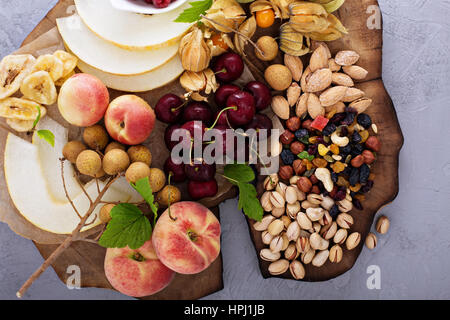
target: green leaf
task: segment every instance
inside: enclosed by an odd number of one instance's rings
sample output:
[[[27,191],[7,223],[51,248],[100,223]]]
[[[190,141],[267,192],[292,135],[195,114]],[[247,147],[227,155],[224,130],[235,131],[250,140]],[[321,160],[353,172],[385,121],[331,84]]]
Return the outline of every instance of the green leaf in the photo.
[[[33,123],[32,132],[36,127],[41,118],[41,110],[39,105],[36,106],[38,110],[38,114],[36,118]]]
[[[145,217],[140,209],[134,205],[126,203],[122,203],[115,206],[111,211],[111,219],[105,231],[99,240],[100,245],[107,248],[122,248],[126,246],[130,247],[132,249],[139,249],[144,243],[150,239],[152,231],[151,225],[148,219]]]
[[[44,140],[49,143],[52,147],[54,147],[55,141],[55,137],[53,133],[49,130],[38,130],[37,133],[38,137]]]
[[[314,156],[309,154],[307,151],[304,151],[302,152],[297,155],[299,159],[306,159],[310,161],[314,160],[315,157]]]
[[[149,183],[149,179],[150,178],[146,177],[137,181],[136,184],[131,183],[131,185],[144,199],[150,207],[154,215],[154,225],[156,222],[158,207],[155,203],[153,192]]]
[[[253,169],[249,166],[245,164],[229,164],[225,166],[224,171],[224,176],[228,179],[233,183],[236,184],[237,182],[241,182],[246,183],[255,180],[255,175]]]
[[[205,14],[208,9],[212,6],[213,2],[213,0],[204,0],[200,1],[197,1],[188,3],[192,6],[189,8],[184,10],[178,17],[174,22],[191,23],[198,21],[202,18],[199,16]]]
[[[253,184],[245,183],[238,183],[239,193],[239,204],[238,202],[239,209],[242,209],[245,215],[252,219],[257,221],[261,221],[263,214],[263,209],[257,197],[256,189]]]

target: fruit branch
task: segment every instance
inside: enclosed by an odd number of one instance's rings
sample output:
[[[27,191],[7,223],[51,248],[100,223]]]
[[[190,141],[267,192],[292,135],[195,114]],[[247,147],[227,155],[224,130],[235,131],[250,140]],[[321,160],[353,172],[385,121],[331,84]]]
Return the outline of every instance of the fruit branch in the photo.
[[[64,241],[44,262],[28,279],[22,286],[16,294],[18,298],[21,298],[36,279],[38,279],[43,272],[68,248],[73,242],[85,240],[80,235],[82,228],[87,225],[87,221],[94,211],[97,206],[100,202],[106,192],[109,188],[121,175],[117,175],[110,178],[106,185],[101,191],[95,200],[90,206],[86,213],[81,220],[70,236],[67,237]]]
[[[68,193],[68,192],[65,181],[64,168],[64,164],[65,160],[64,158],[60,158],[61,174],[63,184],[63,188],[65,193],[65,195],[75,212],[80,219],[82,219],[82,217],[81,215],[74,204]],[[78,182],[78,179],[77,180]]]

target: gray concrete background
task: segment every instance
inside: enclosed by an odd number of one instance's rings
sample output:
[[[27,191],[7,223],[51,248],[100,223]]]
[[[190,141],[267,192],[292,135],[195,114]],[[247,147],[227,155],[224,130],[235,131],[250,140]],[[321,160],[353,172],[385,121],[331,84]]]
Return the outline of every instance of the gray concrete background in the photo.
[[[298,283],[294,281],[273,279],[264,280],[259,273],[256,256],[250,240],[244,218],[237,210],[237,200],[230,200],[221,205],[225,289],[206,298],[209,299],[371,299],[450,299],[450,214],[449,210],[450,178],[450,54],[450,0],[379,0],[384,20],[384,49],[383,78],[396,107],[405,138],[405,142],[400,161],[400,194],[393,204],[381,211],[391,219],[391,229],[388,234],[379,238],[379,245],[373,252],[364,249],[354,268],[345,274],[331,281],[320,283]],[[4,224],[0,224],[0,299],[15,299],[15,292],[43,260],[31,242],[16,235]],[[0,0],[0,57],[15,50],[57,0]],[[49,269],[29,290],[25,298],[30,299],[123,299],[128,298],[116,292],[99,289],[68,290],[57,278],[53,270]],[[367,290],[367,267],[375,264],[381,269],[381,290]]]

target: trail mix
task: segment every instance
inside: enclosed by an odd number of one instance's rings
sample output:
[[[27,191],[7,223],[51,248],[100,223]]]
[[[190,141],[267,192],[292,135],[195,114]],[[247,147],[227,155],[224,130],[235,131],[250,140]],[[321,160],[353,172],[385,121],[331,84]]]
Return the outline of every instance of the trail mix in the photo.
[[[273,98],[272,109],[285,123],[285,130],[280,137],[281,150],[280,154],[281,162],[279,172],[267,177],[264,182],[265,191],[260,200],[266,214],[261,221],[254,224],[254,229],[261,232],[262,242],[269,247],[260,251],[261,258],[266,261],[270,261],[269,272],[273,275],[281,275],[289,270],[294,279],[302,279],[305,275],[304,265],[311,263],[314,267],[322,267],[328,259],[332,263],[341,263],[344,253],[343,247],[351,251],[361,243],[361,233],[351,231],[355,219],[350,213],[353,209],[362,210],[366,194],[373,188],[375,176],[370,170],[382,145],[376,135],[378,131],[370,116],[364,112],[372,102],[363,91],[354,87],[354,81],[365,79],[367,71],[356,65],[360,55],[353,51],[339,51],[333,59],[327,46],[323,43],[315,43],[316,48],[311,56],[309,66],[303,70],[302,61],[296,57],[285,55],[285,64],[290,70],[294,80],[286,92],[286,98],[282,94]]]

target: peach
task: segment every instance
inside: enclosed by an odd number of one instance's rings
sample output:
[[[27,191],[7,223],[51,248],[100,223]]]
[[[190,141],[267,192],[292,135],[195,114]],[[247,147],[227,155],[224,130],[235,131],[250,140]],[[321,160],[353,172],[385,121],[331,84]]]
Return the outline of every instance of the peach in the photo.
[[[133,250],[128,247],[122,248],[108,248],[105,257],[104,267],[106,276],[111,285],[118,291],[126,295],[136,297],[141,297],[154,294],[162,290],[169,285],[175,274],[174,272],[161,263],[156,254],[152,244],[152,240],[148,240],[140,249]]]
[[[148,103],[139,97],[134,95],[123,95],[113,100],[107,109],[105,116],[105,125],[111,137],[121,143],[129,145],[135,145],[140,144],[146,140],[152,132],[155,122],[155,113]]]
[[[164,265],[178,273],[185,274],[195,274],[205,270],[218,257],[220,250],[220,238],[221,230],[219,221],[216,217],[209,209],[198,203],[185,201],[176,203],[171,205],[170,210],[166,210],[160,217],[153,231],[152,239],[155,250],[158,257]]]
[[[105,85],[96,77],[85,73],[78,73],[69,78],[61,87],[58,99],[58,107],[61,114],[66,121],[76,126],[83,127],[87,127],[95,124],[102,119],[109,104],[109,92]]]

